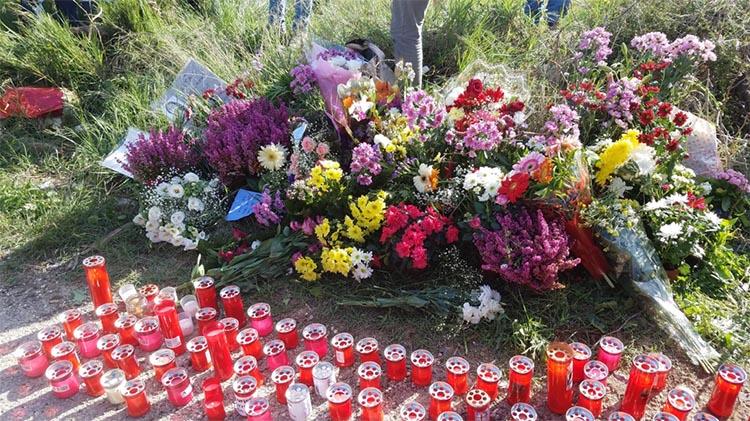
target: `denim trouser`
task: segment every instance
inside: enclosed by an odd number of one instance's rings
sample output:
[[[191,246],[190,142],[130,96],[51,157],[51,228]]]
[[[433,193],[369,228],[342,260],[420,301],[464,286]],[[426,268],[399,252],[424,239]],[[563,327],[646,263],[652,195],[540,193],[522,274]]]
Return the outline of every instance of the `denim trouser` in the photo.
[[[546,4],[547,20],[549,25],[555,25],[560,18],[566,13],[571,4],[572,0],[546,0]],[[542,7],[544,6],[545,0],[527,0],[524,10],[526,14],[533,17],[537,20],[542,11]]]
[[[391,9],[392,14],[391,25],[391,37],[393,38],[395,59],[411,63],[416,76],[414,82],[417,87],[421,86],[422,78],[423,57],[422,46],[422,27],[425,16],[426,10],[429,4],[429,0],[392,0]]]
[[[295,12],[293,24],[293,29],[294,31],[307,29],[306,28],[309,23],[311,11],[312,11],[313,0],[295,0]],[[273,27],[277,27],[283,31],[285,28],[286,0],[269,0],[269,25]]]

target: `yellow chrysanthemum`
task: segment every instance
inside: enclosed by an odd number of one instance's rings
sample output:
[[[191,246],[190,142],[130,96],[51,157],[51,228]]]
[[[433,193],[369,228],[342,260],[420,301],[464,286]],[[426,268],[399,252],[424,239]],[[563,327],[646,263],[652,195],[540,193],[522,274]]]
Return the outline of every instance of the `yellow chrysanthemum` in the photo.
[[[343,173],[338,162],[328,160],[324,160],[311,169],[309,178],[307,180],[307,184],[323,192],[329,191],[331,184],[340,181],[343,175]]]
[[[370,200],[368,196],[359,196],[355,202],[350,202],[349,206],[351,214],[356,224],[369,234],[379,229],[384,219],[386,204],[385,200],[387,196],[387,192],[379,191],[375,199]]]
[[[599,155],[599,159],[596,165],[599,169],[596,178],[599,185],[604,185],[613,172],[628,161],[633,151],[639,145],[638,140],[639,132],[636,130],[629,130],[622,135],[620,139],[609,146]]]
[[[351,266],[349,249],[341,248],[324,248],[321,254],[322,267],[324,271],[332,273],[338,273],[345,276],[349,273]]]
[[[361,227],[355,224],[353,220],[348,216],[346,216],[344,222],[346,230],[346,236],[350,239],[356,242],[361,243],[366,242],[364,237],[365,233]]]
[[[316,271],[318,266],[311,257],[303,257],[296,260],[294,264],[295,269],[302,279],[309,281],[314,281],[320,279],[320,274]]]
[[[327,237],[330,232],[330,222],[326,217],[322,222],[315,227],[314,231],[318,240],[321,243],[325,245],[327,244]]]

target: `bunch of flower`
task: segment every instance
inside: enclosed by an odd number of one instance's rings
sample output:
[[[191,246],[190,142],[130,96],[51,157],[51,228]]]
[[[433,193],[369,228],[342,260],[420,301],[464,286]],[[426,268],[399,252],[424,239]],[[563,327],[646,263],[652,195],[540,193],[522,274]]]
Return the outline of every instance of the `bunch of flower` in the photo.
[[[350,79],[346,83],[338,85],[337,93],[348,116],[351,119],[356,123],[368,121],[379,121],[386,112],[401,105],[400,91],[398,87],[366,75],[361,75]]]
[[[494,198],[497,194],[505,172],[500,168],[492,167],[481,167],[478,169],[469,173],[464,176],[463,188],[467,191],[471,192],[477,195],[477,199],[482,203]]]
[[[750,194],[750,183],[745,175],[733,169],[726,169],[713,174],[713,178],[724,181],[731,185],[735,187],[740,191],[745,193]]]
[[[417,138],[424,143],[429,138],[425,133],[430,130],[440,128],[445,120],[446,114],[445,109],[430,95],[426,92],[420,89],[411,91],[406,94],[402,108],[402,112],[406,117],[409,128],[422,134]]]
[[[315,88],[317,83],[315,77],[315,75],[311,66],[307,64],[300,64],[292,69],[290,73],[293,79],[290,83],[290,88],[295,95],[299,95],[309,93]]]
[[[584,32],[579,42],[574,58],[579,61],[585,58],[584,63],[590,62],[599,67],[607,66],[607,59],[612,52],[610,45],[610,39],[612,34],[603,27],[596,27],[594,29]],[[590,69],[584,65],[579,65],[578,71],[583,74],[589,73]]]
[[[248,234],[234,226],[232,229],[232,243],[223,247],[217,252],[217,256],[220,261],[230,263],[235,256],[239,256],[253,251],[259,247],[261,243],[259,240],[249,241],[250,238]]]
[[[599,155],[596,165],[599,169],[596,175],[596,180],[598,184],[603,186],[614,172],[629,161],[634,151],[639,145],[638,139],[639,133],[635,130],[629,130],[617,141],[607,146]]]
[[[553,116],[544,123],[542,134],[535,136],[531,139],[531,143],[536,145],[550,155],[581,148],[579,124],[580,116],[576,111],[565,104],[558,104],[550,107],[549,111]]]
[[[286,210],[281,192],[277,191],[273,194],[270,193],[268,189],[264,189],[260,201],[252,206],[253,214],[255,218],[261,225],[266,226],[277,224],[281,221]]]
[[[688,59],[701,61],[705,62],[710,61],[716,61],[715,44],[709,40],[700,40],[697,36],[689,34],[684,37],[676,39],[671,43],[666,35],[660,32],[651,32],[634,37],[631,41],[630,45],[640,52],[662,60],[674,61],[683,57]]]
[[[423,211],[413,205],[402,203],[398,205],[388,207],[385,214],[385,222],[381,232],[380,243],[392,245],[396,255],[400,259],[408,263],[412,269],[425,269],[428,265],[430,248],[435,249],[441,244],[452,244],[459,240],[459,231],[450,218],[439,213],[430,207]]]
[[[329,160],[323,160],[311,169],[309,177],[306,181],[307,186],[319,192],[325,193],[329,191],[339,184],[343,176],[343,172],[338,162]]]
[[[639,106],[641,99],[637,92],[640,84],[640,80],[633,78],[623,78],[617,81],[613,81],[609,82],[606,93],[606,96],[603,101],[603,107],[617,125],[623,128],[627,128],[629,123],[633,121],[633,115],[632,110]]]
[[[302,279],[309,281],[314,281],[319,279],[322,273],[338,274],[343,276],[347,276],[351,275],[355,280],[360,281],[371,277],[373,272],[370,265],[373,259],[372,252],[367,252],[355,247],[324,247],[320,253],[320,266],[312,256],[307,256],[295,255],[293,258],[293,266]]]
[[[311,170],[319,161],[326,159],[330,151],[328,143],[321,141],[317,141],[309,136],[305,136],[299,144],[293,146],[288,172],[293,176],[296,181],[308,177]]]
[[[482,319],[495,320],[499,314],[504,312],[500,302],[501,298],[500,294],[488,285],[481,285],[478,290],[473,290],[471,293],[472,302],[479,304],[473,307],[470,302],[465,302],[462,307],[462,316],[465,321],[472,324],[478,324]]]
[[[236,79],[231,83],[226,86],[225,91],[226,95],[233,98],[243,100],[250,95],[252,90],[255,86],[254,82],[248,78],[242,77]]]
[[[352,150],[352,161],[350,165],[350,173],[355,176],[358,183],[363,186],[368,186],[372,184],[373,178],[381,173],[382,169],[380,162],[382,157],[379,148],[367,143],[361,143]]]
[[[134,217],[133,222],[145,228],[147,238],[154,243],[165,242],[190,250],[195,249],[199,241],[207,238],[205,231],[209,226],[219,220],[223,213],[223,201],[224,195],[218,179],[213,179],[209,181],[202,180],[196,173],[188,172],[181,176],[167,177],[160,177],[156,179],[153,185],[146,187],[142,197],[141,204],[142,211]]]
[[[351,217],[347,215],[344,220],[345,236],[358,243],[364,243],[367,236],[368,236],[380,229],[385,216],[386,202],[387,193],[383,191],[378,191],[374,199],[370,199],[367,195],[360,196],[354,201],[350,201],[349,206]]]
[[[536,291],[544,291],[557,287],[559,273],[577,266],[579,259],[569,259],[569,241],[562,218],[558,217],[547,217],[539,210],[529,212],[525,207],[513,212],[500,213],[496,217],[498,229],[493,231],[482,228],[474,237],[474,243],[478,250],[482,260],[482,269],[499,274],[504,279],[509,282],[527,286]]]
[[[126,160],[122,163],[124,168],[132,173],[135,179],[145,183],[150,183],[163,174],[165,170],[184,171],[197,168],[201,161],[200,154],[194,139],[185,136],[184,132],[170,125],[166,132],[159,130],[151,130],[148,136],[140,135],[138,139],[127,147]]]
[[[227,184],[258,174],[262,167],[258,157],[264,146],[276,145],[276,148],[264,149],[266,154],[272,152],[275,159],[266,160],[267,168],[275,168],[283,163],[286,149],[290,144],[290,126],[286,108],[283,104],[277,107],[265,98],[250,100],[239,100],[226,104],[209,115],[205,136],[204,151],[209,163],[218,173],[222,181]]]

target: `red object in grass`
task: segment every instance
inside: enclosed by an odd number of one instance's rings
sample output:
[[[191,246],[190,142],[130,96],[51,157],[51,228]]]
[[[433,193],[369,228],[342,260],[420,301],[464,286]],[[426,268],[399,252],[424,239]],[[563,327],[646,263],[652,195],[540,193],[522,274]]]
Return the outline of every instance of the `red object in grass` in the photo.
[[[7,88],[0,99],[0,119],[4,119],[12,117],[19,117],[33,119],[49,116],[54,117],[62,116],[63,106],[63,91],[58,88],[20,87],[18,88]]]
[[[578,215],[576,215],[570,220],[565,220],[566,231],[573,241],[570,248],[574,255],[580,259],[582,265],[590,274],[596,280],[606,279],[610,286],[613,286],[607,277],[607,273],[611,272],[611,268],[601,248],[595,241],[591,230],[579,224]]]

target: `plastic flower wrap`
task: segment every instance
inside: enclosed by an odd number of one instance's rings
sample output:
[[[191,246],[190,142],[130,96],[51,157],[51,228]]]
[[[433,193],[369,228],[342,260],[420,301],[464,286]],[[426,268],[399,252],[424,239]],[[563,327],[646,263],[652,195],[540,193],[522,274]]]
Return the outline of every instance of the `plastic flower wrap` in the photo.
[[[357,53],[352,50],[344,48],[338,49],[333,48],[327,49],[314,42],[311,48],[306,53],[307,59],[321,92],[329,118],[338,126],[347,127],[346,113],[339,98],[338,89],[339,84],[345,84],[351,79],[357,78],[361,75],[360,71],[365,62]]]

